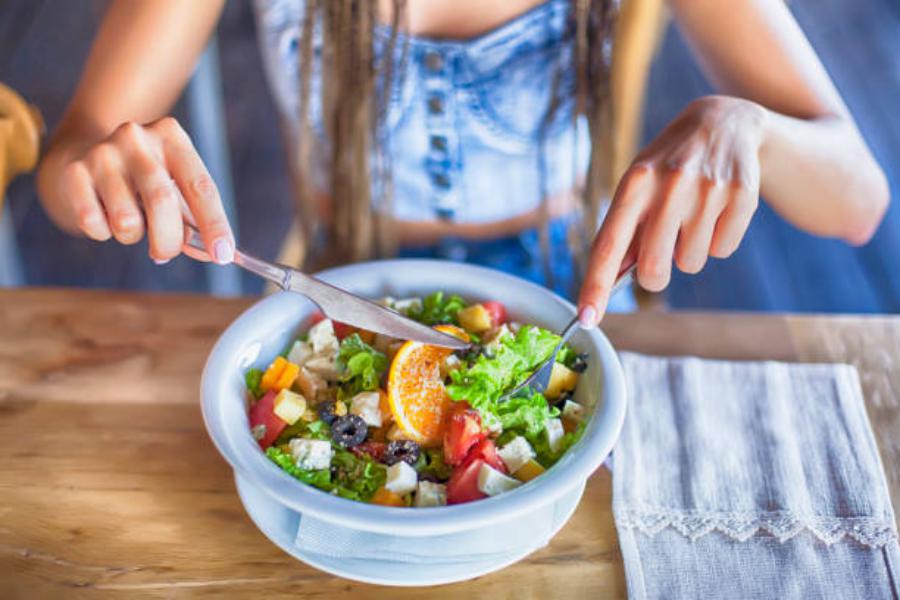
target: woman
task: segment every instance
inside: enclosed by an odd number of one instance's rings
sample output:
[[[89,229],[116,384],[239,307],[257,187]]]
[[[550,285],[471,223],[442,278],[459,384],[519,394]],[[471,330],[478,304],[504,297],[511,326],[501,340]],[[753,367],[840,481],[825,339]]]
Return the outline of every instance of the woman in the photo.
[[[654,292],[667,286],[673,262],[683,272],[698,273],[709,256],[728,257],[739,246],[762,192],[775,211],[802,230],[862,245],[872,236],[888,204],[888,185],[824,70],[782,0],[670,0],[672,14],[722,95],[696,99],[643,150],[619,182],[607,210],[602,193],[611,186],[604,159],[609,119],[608,67],[615,8],[613,0],[521,0],[487,3],[476,0],[343,0],[258,0],[256,4],[266,69],[291,137],[301,200],[300,219],[307,228],[322,222],[347,259],[383,252],[470,259],[515,271],[555,286],[578,278],[570,265],[587,258],[578,300],[581,323],[593,327],[606,311],[611,287],[623,262],[636,257],[638,282]],[[139,2],[113,0],[99,33],[77,92],[41,166],[38,182],[45,208],[59,226],[95,239],[134,244],[147,232],[151,258],[162,264],[183,251],[182,203],[192,212],[212,259],[225,264],[232,259],[234,243],[215,185],[182,128],[165,114],[179,94],[222,9],[223,2]]]

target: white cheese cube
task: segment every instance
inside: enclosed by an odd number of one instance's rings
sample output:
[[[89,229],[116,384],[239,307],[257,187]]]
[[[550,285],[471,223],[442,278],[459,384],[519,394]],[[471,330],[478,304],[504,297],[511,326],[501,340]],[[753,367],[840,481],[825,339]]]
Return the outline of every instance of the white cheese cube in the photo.
[[[514,489],[522,485],[522,482],[503,474],[485,463],[481,467],[478,474],[478,488],[481,492],[490,496],[494,496]]]
[[[334,332],[333,323],[330,319],[324,319],[316,324],[308,331],[308,340],[312,348],[313,353],[317,355],[333,356],[338,351],[339,343]]]
[[[350,413],[359,416],[369,427],[381,427],[382,423],[382,417],[379,405],[380,403],[380,396],[378,392],[361,392],[353,397],[351,401]]]
[[[518,436],[498,450],[498,454],[510,473],[514,473],[525,464],[535,457],[536,455],[531,446],[523,436]]]
[[[419,311],[422,307],[422,300],[418,297],[410,297],[394,301],[392,308],[400,313],[407,314],[412,311]]]
[[[394,493],[402,496],[411,492],[417,488],[417,474],[414,468],[403,460],[388,467],[385,488]]]
[[[306,411],[307,407],[306,399],[301,395],[287,389],[283,389],[277,394],[273,404],[273,411],[278,417],[289,425],[296,423]]]
[[[419,481],[417,485],[414,505],[417,507],[429,507],[446,505],[447,501],[446,485],[428,481]]]
[[[585,412],[584,406],[576,402],[567,399],[563,407],[562,414],[562,418],[569,420],[576,423],[580,422],[583,419]]]
[[[336,363],[333,357],[321,355],[317,355],[307,360],[304,366],[307,370],[318,375],[327,381],[337,381],[339,377]]]
[[[292,363],[302,366],[313,356],[313,351],[311,346],[307,341],[297,340],[293,345],[287,356],[287,360]]]
[[[323,390],[327,389],[327,383],[320,375],[309,370],[305,367],[301,367],[295,382],[302,392],[304,397],[314,401],[318,401],[319,395]]]
[[[302,438],[294,438],[289,443],[289,447],[292,455],[298,468],[309,470],[317,470],[326,469],[330,467],[332,452],[331,442],[324,440],[317,440]]]
[[[440,373],[442,378],[446,378],[451,372],[460,369],[462,366],[462,361],[456,354],[449,354],[442,362],[440,366]]]
[[[551,451],[555,453],[559,451],[560,445],[564,434],[564,430],[560,419],[554,418],[547,421],[545,430],[548,443]]]

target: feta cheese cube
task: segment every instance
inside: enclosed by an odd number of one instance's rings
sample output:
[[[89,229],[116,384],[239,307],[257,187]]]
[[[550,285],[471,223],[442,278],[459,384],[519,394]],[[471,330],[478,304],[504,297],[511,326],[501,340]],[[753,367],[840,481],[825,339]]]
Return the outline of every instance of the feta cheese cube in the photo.
[[[417,507],[429,507],[446,505],[447,501],[446,485],[428,481],[419,481],[417,485],[414,505]]]
[[[289,447],[292,455],[298,468],[309,470],[317,470],[326,469],[330,467],[332,452],[331,442],[324,440],[317,440],[302,438],[294,438],[289,443]]]
[[[327,389],[327,382],[318,374],[311,371],[305,367],[301,367],[296,380],[296,384],[300,389],[304,397],[317,402],[320,391]]]
[[[301,395],[287,389],[283,389],[277,394],[273,404],[273,411],[278,417],[289,425],[293,425],[305,413],[307,406],[306,399]]]
[[[559,451],[561,442],[564,434],[564,429],[560,419],[555,418],[547,420],[545,431],[549,447],[554,454]]]
[[[563,407],[562,414],[562,418],[577,423],[583,419],[585,412],[584,406],[576,402],[567,399]]]
[[[510,491],[523,484],[519,481],[503,474],[485,463],[481,467],[478,474],[478,488],[482,493],[493,496]]]
[[[350,413],[361,417],[368,427],[380,427],[382,424],[382,417],[379,405],[380,403],[380,396],[378,392],[361,392],[353,397],[351,401]]]
[[[293,345],[287,356],[287,360],[292,363],[302,366],[313,356],[313,351],[311,346],[307,341],[297,340]]]
[[[338,351],[339,343],[334,332],[333,323],[330,319],[325,319],[315,324],[308,332],[308,340],[311,345],[313,353],[319,355],[333,356]]]
[[[526,463],[536,456],[534,451],[531,446],[523,436],[518,436],[498,450],[498,455],[506,466],[509,473],[514,473]]]
[[[442,378],[446,378],[451,372],[460,369],[462,366],[462,361],[456,354],[449,354],[442,362],[440,366],[440,373]]]
[[[403,314],[407,314],[412,311],[419,311],[422,307],[422,300],[418,297],[410,297],[394,301],[392,308],[397,311]]]
[[[416,489],[417,483],[417,474],[414,468],[403,460],[388,467],[385,488],[394,493],[402,496],[411,492]]]
[[[339,377],[336,362],[332,356],[317,355],[307,360],[304,367],[309,371],[318,375],[327,381],[337,381]]]

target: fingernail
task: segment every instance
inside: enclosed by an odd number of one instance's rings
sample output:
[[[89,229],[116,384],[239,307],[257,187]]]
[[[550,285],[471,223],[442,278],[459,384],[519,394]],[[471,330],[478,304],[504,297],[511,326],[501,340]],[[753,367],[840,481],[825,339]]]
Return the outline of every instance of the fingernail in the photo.
[[[232,244],[227,239],[223,238],[218,240],[214,243],[214,259],[219,264],[227,264],[232,262],[234,258],[234,250]]]
[[[153,259],[153,261],[156,265],[160,266],[169,263],[171,259],[162,259],[164,260]]]
[[[594,327],[596,323],[597,315],[596,309],[592,306],[588,305],[581,309],[579,313],[579,319],[581,327],[587,329]]]

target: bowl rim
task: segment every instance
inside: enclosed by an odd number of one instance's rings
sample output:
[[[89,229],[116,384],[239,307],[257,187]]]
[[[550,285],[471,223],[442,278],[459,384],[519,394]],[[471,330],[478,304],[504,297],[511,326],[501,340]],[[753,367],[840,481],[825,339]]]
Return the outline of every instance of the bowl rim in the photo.
[[[292,509],[322,520],[338,522],[343,526],[374,532],[417,536],[449,533],[519,516],[542,504],[554,501],[567,490],[590,476],[610,453],[624,422],[627,400],[623,369],[616,353],[608,339],[598,327],[586,332],[599,353],[604,395],[580,440],[567,453],[568,460],[559,463],[538,478],[510,492],[470,503],[414,510],[368,504],[342,498],[323,492],[288,475],[270,461],[254,442],[255,452],[246,452],[246,438],[252,440],[251,433],[223,422],[223,411],[216,409],[217,400],[227,394],[228,369],[226,360],[219,360],[219,356],[243,337],[235,326],[276,309],[281,304],[297,300],[293,293],[280,292],[261,299],[242,313],[227,327],[211,350],[201,377],[201,410],[206,429],[215,446],[236,472]],[[316,273],[321,278],[351,275],[353,270],[390,269],[414,265],[427,268],[453,268],[481,278],[503,279],[509,284],[531,290],[575,316],[575,306],[551,291],[527,280],[496,270],[466,263],[426,259],[388,259],[346,265]],[[236,444],[235,435],[241,435],[243,444]]]

